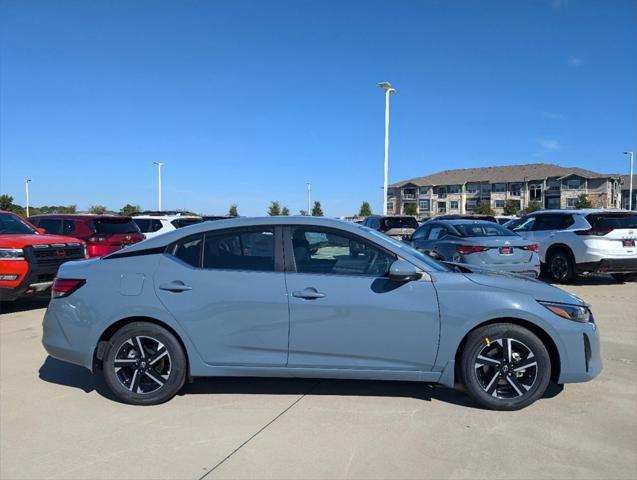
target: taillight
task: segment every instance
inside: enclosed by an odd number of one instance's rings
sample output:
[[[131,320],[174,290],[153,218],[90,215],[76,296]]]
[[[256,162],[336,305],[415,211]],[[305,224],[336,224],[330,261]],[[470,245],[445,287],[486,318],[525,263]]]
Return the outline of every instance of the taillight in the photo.
[[[574,233],[577,235],[586,236],[604,236],[611,232],[614,229],[610,228],[603,228],[605,229],[597,228],[590,228],[592,229],[575,231]]]
[[[520,247],[524,250],[526,250],[536,252],[539,250],[539,246],[536,244],[533,244],[529,245]]]
[[[88,243],[102,243],[106,241],[108,239],[104,236],[94,236],[87,239]]]
[[[482,246],[458,246],[456,249],[457,253],[462,254],[468,254],[486,251],[489,248]]]
[[[58,298],[67,297],[86,283],[86,280],[82,279],[69,279],[55,278],[52,286],[51,293],[51,298]]]

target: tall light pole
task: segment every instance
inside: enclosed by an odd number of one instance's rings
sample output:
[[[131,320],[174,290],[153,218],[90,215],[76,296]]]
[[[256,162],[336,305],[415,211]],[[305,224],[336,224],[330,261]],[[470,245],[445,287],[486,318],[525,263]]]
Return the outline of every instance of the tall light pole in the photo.
[[[384,169],[383,198],[383,215],[387,215],[387,205],[388,183],[388,173],[389,151],[389,98],[391,94],[396,93],[396,89],[392,88],[389,82],[381,82],[377,84],[385,91],[385,146]]]
[[[31,181],[31,179],[30,178],[26,178],[25,181],[26,201],[26,216],[29,217],[29,185]]]
[[[622,152],[626,155],[629,155],[630,161],[630,165],[629,186],[629,210],[632,210],[633,187],[633,180],[634,158],[634,152],[632,151],[631,151]]]
[[[162,191],[161,172],[161,167],[165,165],[164,163],[160,162],[153,162],[154,165],[157,165],[158,179],[158,211],[162,211]]]
[[[311,183],[309,182],[306,183],[307,187],[307,215],[311,215]]]

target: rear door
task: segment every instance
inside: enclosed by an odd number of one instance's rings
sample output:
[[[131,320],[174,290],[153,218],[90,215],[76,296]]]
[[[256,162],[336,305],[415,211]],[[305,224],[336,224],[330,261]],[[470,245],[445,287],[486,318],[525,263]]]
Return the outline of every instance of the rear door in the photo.
[[[438,345],[439,327],[438,303],[432,282],[426,280],[397,284],[388,281],[387,272],[396,255],[362,238],[339,230],[305,226],[286,229],[286,278],[290,301],[290,348],[288,366],[330,368],[401,370],[429,371],[434,363]]]
[[[205,362],[211,365],[266,366],[284,366],[287,360],[289,324],[288,303],[279,234],[275,235],[275,228],[269,226],[264,228],[254,227],[213,231],[188,237],[176,243],[161,258],[154,280],[156,292],[161,301],[187,332]]]

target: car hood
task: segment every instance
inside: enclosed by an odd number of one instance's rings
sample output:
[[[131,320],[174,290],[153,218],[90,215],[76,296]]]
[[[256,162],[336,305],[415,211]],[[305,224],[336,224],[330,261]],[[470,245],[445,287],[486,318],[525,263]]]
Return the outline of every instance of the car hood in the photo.
[[[6,248],[21,248],[30,245],[52,244],[71,243],[84,243],[84,242],[73,237],[45,234],[22,234],[18,235],[12,234],[6,234],[4,235],[0,235],[0,244]]]
[[[503,290],[512,291],[529,295],[539,301],[545,301],[568,304],[581,305],[588,305],[580,298],[565,291],[551,285],[538,280],[514,274],[484,271],[479,273],[463,273],[468,279],[474,283]]]

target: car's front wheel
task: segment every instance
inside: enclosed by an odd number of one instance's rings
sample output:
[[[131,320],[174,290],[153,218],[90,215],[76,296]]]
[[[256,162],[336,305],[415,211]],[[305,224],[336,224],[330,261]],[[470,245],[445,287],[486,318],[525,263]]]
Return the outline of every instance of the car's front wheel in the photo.
[[[147,322],[134,322],[123,327],[115,333],[109,342],[109,346],[103,361],[103,370],[105,381],[117,398],[126,403],[141,405],[153,405],[162,403],[172,398],[185,383],[187,367],[185,354],[179,342],[172,333],[160,326]]]
[[[498,323],[479,328],[469,334],[462,351],[460,369],[462,380],[468,394],[478,403],[487,408],[498,410],[515,410],[528,406],[543,395],[549,383],[551,374],[551,362],[546,347],[536,335],[527,329],[514,324]]]

